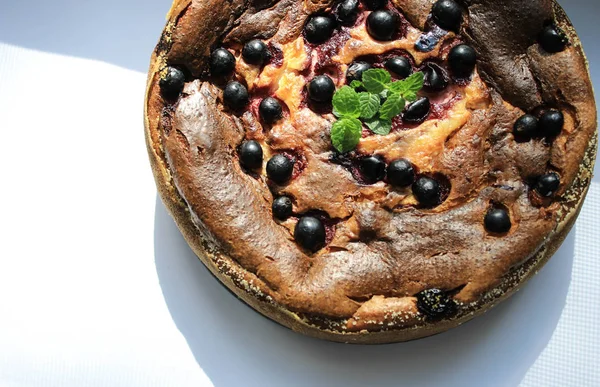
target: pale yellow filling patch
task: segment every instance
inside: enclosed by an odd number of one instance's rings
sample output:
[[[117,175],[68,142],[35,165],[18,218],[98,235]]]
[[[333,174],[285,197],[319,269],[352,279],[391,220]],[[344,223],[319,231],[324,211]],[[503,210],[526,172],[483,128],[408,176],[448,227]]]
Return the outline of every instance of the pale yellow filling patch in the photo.
[[[389,160],[400,158],[406,158],[410,160],[423,172],[433,172],[432,167],[434,160],[438,159],[443,150],[446,139],[454,132],[458,130],[467,123],[471,116],[471,109],[486,108],[489,104],[489,98],[486,87],[476,74],[466,88],[455,88],[456,92],[461,93],[462,99],[456,101],[450,109],[446,112],[444,117],[440,119],[427,120],[416,128],[408,130],[395,131],[386,136],[380,136],[376,135],[361,139],[358,149],[361,153],[382,155]]]
[[[296,114],[302,101],[302,94],[305,84],[305,78],[292,72],[284,74],[279,80],[277,90],[275,94],[278,98],[285,102],[289,109],[292,116]]]
[[[359,152],[367,154],[379,154],[390,160],[401,158],[406,158],[412,161],[423,172],[429,172],[434,161],[438,156],[447,137],[467,122],[471,114],[465,107],[466,101],[461,99],[448,111],[445,118],[426,121],[415,129],[396,131],[386,136],[372,136],[362,139],[358,147]]]
[[[236,73],[243,77],[250,91],[254,88],[254,82],[260,73],[260,67],[253,65],[247,64],[242,60],[240,55],[240,57],[236,58],[236,70],[235,68]]]
[[[414,46],[422,32],[409,26],[406,36],[403,39],[384,42],[373,40],[368,33],[364,24],[350,31],[351,37],[340,50],[333,60],[340,63],[350,63],[356,58],[361,56],[382,54],[395,49],[400,49],[408,51],[413,57],[418,66],[427,58],[440,56],[439,55],[442,44],[438,44],[433,51],[426,53],[415,50]],[[455,35],[451,33],[444,38],[447,39]]]

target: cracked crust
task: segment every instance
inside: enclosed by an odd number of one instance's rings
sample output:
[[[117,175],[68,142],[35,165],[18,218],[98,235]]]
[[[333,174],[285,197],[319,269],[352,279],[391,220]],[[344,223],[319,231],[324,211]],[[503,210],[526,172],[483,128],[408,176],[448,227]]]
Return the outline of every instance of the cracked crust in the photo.
[[[395,213],[382,209],[380,194],[391,195],[384,186],[366,190],[356,185],[347,172],[326,162],[322,138],[303,133],[312,142],[303,146],[308,167],[294,183],[280,189],[296,198],[296,210],[319,209],[342,221],[330,246],[316,256],[308,256],[294,245],[286,225],[273,223],[269,205],[272,195],[263,182],[243,173],[235,160],[235,150],[245,135],[247,120],[224,113],[219,107],[220,91],[206,81],[188,82],[182,100],[167,110],[158,90],[158,78],[166,63],[184,65],[194,79],[206,77],[206,58],[219,40],[233,46],[256,36],[282,46],[296,40],[308,15],[329,6],[329,2],[229,2],[213,1],[175,1],[168,23],[151,62],[146,107],[146,139],[159,193],[191,247],[204,263],[230,290],[261,313],[299,332],[335,341],[362,343],[381,343],[414,339],[445,331],[487,310],[514,292],[549,259],[572,227],[589,186],[596,149],[596,113],[586,63],[577,37],[561,8],[551,1],[531,1],[527,7],[516,1],[465,3],[468,19],[462,36],[480,52],[478,70],[490,93],[484,106],[464,104],[469,114],[454,135],[447,138],[439,156],[420,165],[448,176],[453,185],[447,201],[434,211],[411,210]],[[515,143],[507,133],[518,116],[543,104],[559,107],[567,113],[567,129],[548,150],[541,142]],[[460,302],[459,313],[452,318],[430,323],[418,313],[413,294],[432,286],[456,290],[455,299]],[[532,207],[523,178],[545,172],[546,164],[559,171],[565,183],[555,203]],[[532,37],[553,14],[572,42],[568,50],[550,57],[533,44]],[[508,206],[517,227],[501,239],[485,236],[480,219],[491,200]],[[422,28],[424,0],[395,0],[413,26]],[[398,149],[373,140],[360,144],[365,153],[378,152],[390,160]],[[348,191],[367,200],[345,201]],[[566,65],[574,70],[568,80],[561,71]],[[323,204],[322,194],[333,199]],[[360,234],[371,236],[366,244]],[[496,185],[490,186],[490,170]]]

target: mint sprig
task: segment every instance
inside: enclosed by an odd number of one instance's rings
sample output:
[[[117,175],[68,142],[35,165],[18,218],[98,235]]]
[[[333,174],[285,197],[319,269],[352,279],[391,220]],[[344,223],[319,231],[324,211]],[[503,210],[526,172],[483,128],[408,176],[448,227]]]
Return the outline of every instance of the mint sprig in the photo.
[[[333,125],[331,131],[332,144],[337,151],[343,153],[353,150],[359,143],[362,133],[362,124],[359,118],[363,120],[366,126],[374,133],[380,135],[386,135],[390,133],[393,118],[402,112],[407,102],[412,102],[416,100],[418,91],[423,87],[424,76],[422,72],[415,73],[403,80],[392,82],[390,73],[383,69],[371,69],[364,72],[362,76],[362,82],[357,80],[352,81],[350,86],[344,86],[335,93],[333,99],[333,113],[339,119]]]
[[[387,120],[392,120],[396,116],[400,114],[404,108],[405,104],[405,101],[399,93],[391,93],[388,97],[379,110],[379,115],[380,119]]]
[[[392,124],[391,120],[386,120],[379,118],[368,120],[364,122],[370,130],[374,133],[380,135],[386,135],[390,133]]]
[[[362,81],[367,91],[371,93],[378,94],[387,88],[391,81],[391,77],[390,73],[383,69],[371,69],[364,72],[362,76]]]
[[[334,123],[331,130],[331,138],[334,148],[341,153],[345,153],[355,149],[360,140],[362,133],[362,122],[355,118],[342,118]]]
[[[366,119],[370,119],[374,117],[380,109],[381,103],[379,96],[366,92],[362,92],[358,94],[359,98],[360,112],[360,118]]]
[[[333,113],[339,118],[356,118],[360,117],[360,105],[359,96],[357,92],[352,88],[348,86],[344,86],[336,92],[333,97]]]

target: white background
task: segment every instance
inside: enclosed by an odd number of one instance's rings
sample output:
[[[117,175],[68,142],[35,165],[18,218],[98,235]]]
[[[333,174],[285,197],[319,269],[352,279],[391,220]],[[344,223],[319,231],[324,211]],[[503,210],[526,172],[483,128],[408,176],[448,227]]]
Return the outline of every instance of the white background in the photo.
[[[302,337],[263,318],[226,292],[190,251],[157,196],[144,145],[142,116],[145,75],[150,54],[163,27],[170,0],[92,0],[0,1],[0,386],[15,386],[295,386],[600,386],[600,306],[600,256],[598,222],[600,211],[600,179],[596,177],[578,223],[556,256],[520,293],[485,316],[445,334],[415,342],[383,346],[346,346]],[[597,9],[596,0],[570,0],[564,4],[582,38],[597,86],[600,78]]]

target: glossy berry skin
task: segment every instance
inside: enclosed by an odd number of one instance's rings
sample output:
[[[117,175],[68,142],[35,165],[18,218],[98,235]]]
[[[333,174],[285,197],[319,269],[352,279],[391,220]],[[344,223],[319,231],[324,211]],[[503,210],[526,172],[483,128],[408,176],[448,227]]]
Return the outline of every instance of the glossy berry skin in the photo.
[[[365,180],[369,183],[375,183],[384,179],[386,175],[386,165],[383,159],[377,156],[369,156],[361,160],[359,166],[360,171]]]
[[[416,295],[417,301],[417,309],[423,314],[432,319],[440,319],[448,316],[454,313],[456,309],[456,305],[453,299],[451,299],[447,293],[439,289],[429,289],[421,292]]]
[[[539,131],[541,135],[547,138],[552,138],[558,136],[562,132],[564,125],[564,116],[561,111],[556,110],[552,109],[546,111],[540,116],[539,121]]]
[[[226,85],[223,94],[223,98],[225,103],[229,108],[237,110],[242,108],[247,105],[249,101],[249,97],[248,92],[245,86],[240,83],[236,81],[232,81]]]
[[[445,71],[438,65],[434,63],[429,63],[423,68],[424,78],[424,87],[427,91],[434,92],[438,92],[444,90],[448,86],[448,82]]]
[[[543,197],[549,197],[553,196],[560,186],[560,178],[558,174],[552,172],[547,174],[543,175],[538,178],[535,186],[535,190]]]
[[[353,80],[362,81],[362,77],[363,73],[371,68],[371,65],[366,62],[358,61],[352,63],[348,68],[346,74],[346,81],[349,85]]]
[[[408,160],[404,159],[399,159],[391,162],[387,169],[387,179],[389,183],[393,186],[400,187],[405,187],[409,186],[414,183],[415,179],[415,171],[413,166]]]
[[[499,208],[491,208],[485,216],[484,223],[485,229],[489,232],[493,233],[502,234],[506,233],[511,230],[512,225],[510,217],[508,213],[505,209]]]
[[[333,96],[335,92],[335,85],[333,81],[329,76],[325,75],[320,75],[313,78],[310,82],[308,86],[308,94],[310,99],[315,102],[328,103],[332,101]]]
[[[227,49],[223,48],[216,48],[211,54],[209,63],[210,71],[213,76],[221,76],[230,74],[234,70],[236,62],[235,57]]]
[[[294,162],[285,156],[280,154],[279,154],[272,157],[267,163],[266,170],[268,178],[274,182],[281,185],[289,181],[292,175],[294,166]]]
[[[403,114],[402,118],[404,122],[413,123],[419,123],[425,120],[429,114],[431,109],[430,99],[426,97],[423,97],[407,106]]]
[[[320,220],[311,216],[303,216],[298,222],[295,227],[294,233],[294,237],[297,243],[305,249],[312,252],[316,252],[325,245],[326,239],[326,231],[324,226]]]
[[[411,62],[405,57],[401,56],[397,56],[389,59],[385,62],[385,68],[389,71],[397,75],[399,79],[403,79],[409,77],[413,72]]]
[[[271,124],[277,121],[282,118],[283,111],[280,102],[276,99],[271,97],[267,97],[260,102],[259,109],[259,113],[262,120],[266,123]]]
[[[564,33],[561,29],[554,25],[548,25],[543,29],[538,38],[539,43],[546,52],[553,53],[564,51],[568,43],[568,39]]]
[[[292,200],[286,196],[282,196],[275,199],[272,205],[273,216],[277,219],[281,220],[285,220],[290,217],[293,213],[293,207]]]
[[[182,91],[184,87],[185,83],[185,77],[184,73],[180,69],[173,67],[168,67],[164,76],[159,82],[159,86],[163,95],[170,98],[178,96]]]
[[[462,12],[460,7],[455,1],[451,0],[438,0],[434,5],[432,9],[433,20],[437,25],[446,30],[454,31],[458,31],[460,27],[462,20]]]
[[[308,42],[314,44],[320,44],[326,41],[331,37],[336,26],[336,24],[333,18],[329,16],[319,15],[315,15],[317,16],[312,16],[304,28],[305,37]]]
[[[441,189],[439,183],[435,180],[431,178],[427,177],[421,177],[412,185],[412,191],[419,203],[425,206],[432,206],[438,203],[440,196]]]
[[[450,52],[448,56],[449,67],[454,75],[458,77],[465,78],[469,77],[473,72],[476,65],[476,61],[477,57],[475,50],[470,46],[465,44],[461,44],[454,47]]]
[[[398,16],[393,12],[385,10],[378,10],[378,11],[371,12],[367,18],[367,29],[369,34],[373,39],[381,41],[391,41],[398,30],[400,23]]]
[[[343,0],[337,9],[337,16],[340,21],[345,25],[349,25],[353,24],[356,20],[358,15],[359,4],[359,0]]]
[[[250,41],[245,44],[242,50],[242,56],[245,62],[251,64],[257,65],[261,65],[268,57],[268,49],[266,45],[263,41],[256,39]]]
[[[365,3],[368,9],[373,11],[378,10],[379,10],[385,7],[388,2],[388,0],[365,0]]]
[[[239,152],[240,162],[243,167],[250,170],[254,170],[262,167],[263,157],[263,151],[261,145],[257,142],[253,140],[245,141],[240,147]]]
[[[515,123],[513,128],[513,132],[516,137],[525,138],[530,138],[536,135],[538,131],[538,119],[534,116],[529,114],[525,114],[518,119]]]

